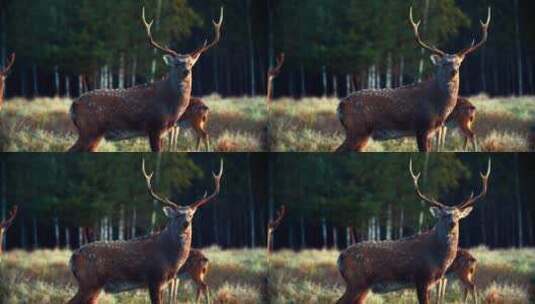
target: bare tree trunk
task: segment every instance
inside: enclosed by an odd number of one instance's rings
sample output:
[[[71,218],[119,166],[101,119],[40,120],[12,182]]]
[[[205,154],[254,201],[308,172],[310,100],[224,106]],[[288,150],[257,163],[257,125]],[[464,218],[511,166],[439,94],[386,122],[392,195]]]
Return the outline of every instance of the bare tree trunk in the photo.
[[[400,216],[399,225],[398,238],[403,238],[404,234],[404,209],[405,208],[401,207]]]
[[[124,240],[125,238],[125,209],[123,204],[121,204],[119,214],[118,233],[118,240]]]
[[[213,58],[213,69],[214,87],[214,92],[220,92],[219,77],[219,67],[218,56],[214,54],[212,58]]]
[[[301,239],[301,244],[300,248],[302,249],[306,249],[306,233],[304,220],[304,216],[301,215],[300,220]]]
[[[523,224],[522,226],[523,218],[522,205],[520,189],[519,165],[518,154],[514,153],[515,179],[515,197],[517,204],[517,219],[518,241],[518,247],[522,247],[524,246],[523,237]]]
[[[387,213],[386,232],[386,236],[385,234],[386,240],[392,240],[392,204],[389,203],[387,209]]]
[[[78,96],[81,96],[84,92],[84,88],[83,75],[79,74],[78,77]]]
[[[350,74],[346,74],[346,96],[349,96],[351,93],[351,78]]]
[[[20,235],[20,239],[21,245],[23,249],[27,249],[28,248],[27,243],[26,228],[26,224],[24,218],[21,218],[20,223],[21,230]]]
[[[338,234],[336,226],[335,227],[333,224],[332,229],[333,245],[334,246],[332,246],[334,250],[338,250]]]
[[[323,97],[326,98],[328,94],[327,78],[327,74],[326,67],[324,64],[322,67],[322,81]]]
[[[121,52],[119,62],[118,81],[118,88],[120,89],[124,89],[125,87],[125,54]]]
[[[351,227],[347,226],[346,229],[346,247],[352,246],[351,245]]]
[[[38,249],[39,247],[38,234],[37,221],[35,216],[33,216],[32,219],[33,242],[33,246],[34,250]]]
[[[84,245],[84,238],[83,227],[78,227],[78,247],[80,247]]]
[[[55,248],[58,249],[60,248],[60,234],[59,219],[56,215],[53,219],[54,225],[54,232],[55,244]]]
[[[523,95],[523,76],[522,55],[520,31],[519,18],[520,18],[519,11],[519,7],[518,0],[514,0],[515,20],[515,40],[516,44],[517,62],[518,91],[518,95]]]
[[[251,165],[251,155],[249,154],[247,155],[248,161],[248,193],[250,206],[249,207],[250,229],[250,234],[251,240],[250,238],[251,243],[250,244],[251,248],[255,248],[256,244],[255,226],[255,204],[254,197],[252,180],[252,176],[251,172],[253,169]]]
[[[323,215],[321,218],[322,235],[323,247],[322,247],[325,251],[328,247],[327,232],[327,226],[326,219]]]
[[[429,0],[425,0],[424,8],[423,23],[421,35],[425,35],[426,31],[429,12],[430,1]],[[420,53],[420,58],[418,72],[418,82],[421,82],[422,80],[424,68],[425,49],[421,48]]]
[[[21,76],[20,80],[21,94],[22,96],[26,97],[28,96],[27,91],[26,83],[27,73],[26,69],[23,66],[21,69]]]
[[[336,74],[333,74],[332,79],[333,93],[333,97],[336,98],[338,97],[338,83]]]
[[[65,247],[66,249],[70,249],[70,231],[68,227],[65,227],[64,232],[65,230]]]
[[[401,55],[400,58],[400,63],[399,80],[399,85],[400,87],[404,85],[404,75],[405,63],[405,59],[403,55]]]
[[[131,237],[132,239],[136,237],[137,218],[137,210],[135,206],[132,211],[131,226]]]
[[[250,83],[250,95],[255,97],[256,93],[256,82],[255,65],[254,48],[254,44],[252,31],[251,12],[251,0],[246,0],[246,20],[247,24],[248,46],[249,51]],[[271,61],[270,64],[271,66]]]
[[[300,68],[301,78],[301,98],[305,98],[306,96],[306,86],[305,81],[306,83],[305,74],[304,66],[301,62]]]
[[[61,95],[60,92],[60,79],[59,68],[56,64],[54,67],[54,81],[55,97],[59,97]]]
[[[528,75],[528,80],[530,92],[532,95],[535,91],[534,82],[533,71],[534,67],[532,61],[531,56],[527,56],[526,59],[526,64]]]
[[[35,63],[32,66],[32,71],[33,87],[33,91],[34,97],[35,97],[39,96],[38,79],[37,71],[37,67]]]
[[[387,59],[386,76],[386,80],[385,87],[389,89],[390,88],[392,88],[392,55],[389,51]]]
[[[65,96],[68,98],[70,98],[71,94],[70,93],[70,77],[69,75],[65,75]]]
[[[484,47],[481,51],[480,58],[481,77],[481,81],[482,89],[483,92],[487,92],[486,70],[485,61],[485,49]]]
[[[107,223],[108,229],[108,239],[109,241],[113,241],[114,240],[113,235],[113,219],[111,215],[110,216]]]
[[[137,56],[135,55],[133,55],[132,58],[131,76],[131,86],[135,86],[137,81],[136,75],[137,73]]]

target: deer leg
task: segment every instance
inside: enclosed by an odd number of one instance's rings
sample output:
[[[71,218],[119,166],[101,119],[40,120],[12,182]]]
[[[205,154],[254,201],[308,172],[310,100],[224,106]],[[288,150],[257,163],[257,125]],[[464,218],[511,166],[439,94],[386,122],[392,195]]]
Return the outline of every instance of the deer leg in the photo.
[[[150,145],[152,152],[160,152],[161,150],[162,143],[161,134],[161,130],[156,130],[158,131],[153,131],[149,133],[149,139]]]
[[[89,290],[85,290],[79,289],[77,293],[68,303],[69,304],[96,304],[98,300],[98,298],[100,294],[100,289]]]
[[[159,283],[153,283],[149,285],[149,292],[151,303],[152,304],[161,304],[162,296],[162,285]]]
[[[429,285],[426,283],[421,283],[417,285],[417,292],[418,300],[420,304],[429,304]]]
[[[446,140],[447,136],[448,128],[447,126],[443,126],[442,129],[443,129],[441,133],[442,138],[441,139],[441,148],[440,146],[441,151],[445,151],[446,150],[445,146],[446,144]]]
[[[180,127],[177,126],[175,130],[174,139],[174,151],[178,151],[178,140],[180,132]]]
[[[418,131],[417,134],[417,140],[418,148],[420,152],[429,152],[429,151],[431,147],[429,138],[429,134],[430,134],[428,130],[424,130],[426,131]]]
[[[441,302],[442,283],[442,279],[440,279],[437,284],[435,290],[436,288],[436,304],[440,304]]]

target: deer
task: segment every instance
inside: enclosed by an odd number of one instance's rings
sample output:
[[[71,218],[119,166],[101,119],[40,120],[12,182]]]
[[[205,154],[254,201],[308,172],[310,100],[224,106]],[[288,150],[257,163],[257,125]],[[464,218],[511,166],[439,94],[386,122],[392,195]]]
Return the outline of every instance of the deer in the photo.
[[[266,103],[268,116],[267,121],[263,129],[262,140],[265,150],[267,151],[271,150],[272,143],[271,140],[271,106],[273,91],[273,80],[279,75],[285,60],[285,53],[280,53],[276,60],[276,65],[268,70],[267,75],[267,80]]]
[[[444,151],[445,143],[448,129],[458,128],[464,137],[464,144],[463,148],[466,152],[469,140],[475,153],[478,151],[478,147],[476,135],[472,129],[472,124],[474,123],[476,115],[476,107],[466,98],[459,96],[455,107],[453,111],[447,119],[445,124],[440,128],[436,134],[436,143],[437,151]]]
[[[103,137],[110,141],[116,141],[139,137],[148,136],[151,150],[156,153],[162,150],[162,136],[172,128],[184,113],[190,102],[192,83],[192,69],[203,53],[207,51],[218,43],[220,39],[223,20],[223,8],[221,8],[220,17],[218,22],[213,21],[215,36],[209,44],[206,40],[201,47],[188,54],[180,54],[176,51],[158,44],[152,37],[151,28],[153,21],[147,23],[144,6],[142,12],[142,19],[151,47],[164,53],[163,59],[170,71],[164,79],[151,83],[120,90],[97,90],[89,92],[77,98],[72,104],[70,110],[70,116],[78,132],[77,142],[68,150],[72,152],[85,151],[95,152]]]
[[[204,296],[207,303],[210,303],[210,296],[208,286],[205,281],[205,277],[208,271],[209,261],[207,257],[200,250],[192,248],[188,257],[184,265],[180,269],[175,279],[171,283],[168,295],[169,300],[168,303],[173,304],[178,303],[177,299],[179,283],[179,278],[189,277],[195,284],[197,288],[196,295],[196,303],[198,303],[202,293]]]
[[[466,56],[483,46],[488,39],[488,30],[491,18],[491,10],[489,6],[486,23],[481,21],[482,38],[476,45],[475,39],[470,46],[454,54],[449,54],[433,46],[430,46],[423,41],[419,33],[419,27],[422,21],[414,22],[412,7],[410,7],[409,17],[417,44],[424,49],[431,52],[431,61],[434,66],[434,75],[427,81],[393,89],[371,90],[369,89],[358,91],[342,99],[337,107],[337,115],[346,135],[345,141],[337,148],[338,152],[356,151],[361,152],[366,148],[370,138],[379,141],[409,137],[416,137],[417,144],[419,151],[426,152],[431,150],[431,137],[444,123],[455,107],[458,97],[460,78],[459,74],[460,68]]]
[[[18,208],[16,204],[11,210],[9,215],[8,218],[3,221],[0,222],[0,257],[3,253],[3,248],[2,246],[4,238],[4,233],[9,229],[13,222],[17,214]]]
[[[436,288],[437,292],[437,304],[444,303],[445,294],[448,280],[458,279],[464,288],[464,297],[463,302],[466,303],[469,293],[471,294],[475,303],[477,304],[478,302],[475,283],[475,275],[477,263],[477,259],[470,254],[468,250],[458,248],[456,258],[446,272],[445,276],[439,280]]]
[[[486,195],[491,168],[491,162],[489,158],[486,174],[481,173],[482,189],[475,198],[473,193],[459,204],[452,206],[446,205],[422,193],[418,184],[421,173],[415,174],[412,167],[412,160],[409,161],[409,170],[418,198],[430,206],[430,214],[439,220],[432,229],[410,237],[393,241],[382,241],[376,242],[368,241],[355,244],[342,251],[337,260],[338,269],[346,285],[346,291],[337,303],[342,304],[356,303],[363,304],[370,290],[376,293],[384,293],[416,287],[419,304],[429,304],[429,288],[442,278],[457,256],[459,233],[459,221],[468,216],[473,209],[476,202]]]
[[[5,82],[9,72],[11,69],[15,61],[15,57],[16,57],[15,53],[12,53],[5,67],[4,68],[0,68],[0,112],[2,109],[4,100]]]
[[[200,152],[201,140],[204,144],[206,153],[210,151],[210,143],[209,136],[206,130],[206,125],[208,121],[209,107],[199,98],[191,97],[189,106],[176,124],[170,131],[168,135],[168,141],[169,151],[176,151],[177,149],[178,136],[181,128],[191,127],[195,133],[197,138],[197,143],[196,150]]]
[[[278,228],[284,217],[286,213],[286,209],[285,205],[282,205],[278,211],[276,217],[272,220],[269,221],[267,228],[267,248],[268,256],[270,255],[273,249],[273,235],[274,231]]]
[[[109,293],[117,293],[132,290],[148,288],[151,304],[162,304],[163,289],[177,274],[186,261],[190,253],[191,246],[193,217],[198,209],[214,199],[220,193],[220,183],[223,171],[223,160],[221,160],[220,167],[218,174],[213,173],[214,185],[214,191],[208,197],[207,193],[200,199],[186,206],[181,206],[165,197],[160,196],[155,192],[151,183],[153,173],[147,174],[144,159],[142,165],[142,171],[151,198],[163,205],[163,211],[168,220],[164,229],[147,236],[126,241],[100,242],[94,242],[81,247],[73,252],[70,261],[70,268],[78,284],[78,290],[76,294],[69,302],[70,304],[83,303],[97,303],[100,292],[104,290]]]

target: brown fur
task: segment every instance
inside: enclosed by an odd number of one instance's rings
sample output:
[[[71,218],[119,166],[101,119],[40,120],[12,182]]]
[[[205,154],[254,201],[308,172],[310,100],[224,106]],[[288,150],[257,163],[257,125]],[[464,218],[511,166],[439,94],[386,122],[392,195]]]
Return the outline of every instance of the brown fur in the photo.
[[[200,250],[196,249],[191,249],[188,258],[185,263],[179,271],[178,276],[185,274],[188,274],[196,285],[197,287],[196,301],[197,303],[202,293],[207,298],[208,287],[205,281],[205,277],[208,271],[209,261],[206,257]]]
[[[460,131],[465,137],[464,144],[464,149],[466,150],[470,141],[475,148],[476,135],[472,129],[472,125],[475,121],[476,115],[476,107],[466,98],[459,96],[456,106],[446,121],[446,125],[450,128],[449,126],[458,127]]]
[[[192,128],[197,136],[197,145],[196,149],[199,150],[200,149],[201,141],[205,143],[206,149],[208,152],[209,148],[209,136],[206,130],[206,125],[208,121],[209,107],[200,98],[192,97],[190,100],[190,104],[178,122],[178,126],[182,123],[189,122]]]

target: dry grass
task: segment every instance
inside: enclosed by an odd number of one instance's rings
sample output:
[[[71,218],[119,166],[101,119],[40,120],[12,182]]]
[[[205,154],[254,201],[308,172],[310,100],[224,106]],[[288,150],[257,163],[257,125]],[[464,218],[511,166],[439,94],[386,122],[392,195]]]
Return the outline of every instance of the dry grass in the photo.
[[[43,304],[64,303],[76,293],[76,283],[68,268],[68,262],[71,252],[67,250],[39,250],[31,253],[23,251],[8,252],[0,265],[0,304],[17,303],[39,303]],[[265,274],[265,255],[263,250],[223,250],[213,247],[202,250],[210,260],[209,271],[206,278],[214,303],[228,304],[237,303],[253,304],[260,302],[262,278]],[[150,303],[147,292],[142,290],[113,295],[101,293],[99,303]],[[179,295],[180,303],[194,303],[195,291],[194,286],[189,282],[182,283]]]
[[[6,102],[4,108],[0,114],[0,151],[23,152],[55,152],[67,150],[76,140],[76,130],[69,117],[68,112],[71,103],[71,99],[41,98],[34,100],[15,98]],[[232,98],[222,99],[216,95],[203,98],[211,109],[208,124],[208,132],[211,138],[213,149],[226,152],[238,152],[260,151],[261,147],[260,140],[262,129],[266,122],[266,110],[263,98]],[[144,138],[115,142],[104,142],[99,146],[99,151],[109,152],[116,151],[130,151],[134,152],[149,151],[148,139]],[[196,138],[191,130],[181,131],[178,147],[180,151],[193,151],[196,146]]]
[[[270,274],[271,292],[275,297],[273,303],[333,303],[343,294],[345,285],[337,270],[336,263],[339,252],[334,250],[307,250],[302,252],[282,251],[273,255]],[[480,298],[487,300],[491,303],[529,303],[530,295],[533,296],[535,281],[535,253],[534,249],[489,250],[483,246],[470,251],[479,261],[476,282]],[[415,292],[411,289],[382,295],[371,294],[365,303],[418,303]],[[447,303],[462,303],[461,291],[457,283],[449,284],[446,297]]]
[[[308,98],[303,100],[283,99],[277,100],[273,107],[273,138],[275,151],[332,151],[341,144],[344,138],[344,132],[336,116],[336,110],[339,100],[332,98]],[[491,152],[507,152],[528,151],[528,137],[530,126],[535,125],[535,97],[507,98],[498,98],[490,99],[483,95],[470,98],[478,109],[477,117],[474,126],[475,131],[480,143],[482,151]],[[370,141],[367,151],[377,152],[390,151],[406,152],[416,150],[416,144],[414,139],[404,139],[382,142],[376,142]],[[462,151],[463,138],[456,132],[451,132],[445,149],[452,151]]]

